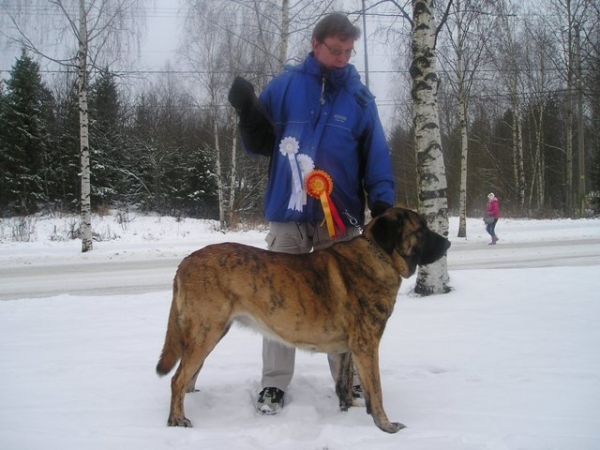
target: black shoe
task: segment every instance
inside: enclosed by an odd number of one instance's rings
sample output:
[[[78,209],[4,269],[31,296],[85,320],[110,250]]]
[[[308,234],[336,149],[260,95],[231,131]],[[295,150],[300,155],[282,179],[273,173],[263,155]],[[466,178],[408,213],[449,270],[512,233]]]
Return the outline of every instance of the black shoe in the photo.
[[[257,411],[263,414],[268,415],[272,415],[276,414],[280,412],[284,405],[284,392],[280,389],[273,387],[267,387],[260,392],[258,400],[256,406]]]

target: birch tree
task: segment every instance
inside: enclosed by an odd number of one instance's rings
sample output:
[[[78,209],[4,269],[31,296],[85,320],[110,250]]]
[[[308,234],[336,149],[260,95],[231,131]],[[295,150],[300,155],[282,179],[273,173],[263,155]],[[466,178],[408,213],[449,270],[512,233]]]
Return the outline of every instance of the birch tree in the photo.
[[[524,47],[518,33],[517,27],[515,23],[517,18],[517,7],[508,0],[499,0],[496,4],[496,12],[499,18],[499,24],[494,44],[489,46],[490,52],[494,55],[493,59],[497,73],[501,74],[499,80],[504,86],[508,94],[512,116],[511,128],[512,132],[512,186],[520,209],[524,209],[525,201],[525,180],[523,142],[522,115],[523,106],[522,97],[524,91],[522,77],[523,71]]]
[[[449,68],[453,76],[448,78],[457,102],[457,113],[460,131],[460,176],[458,237],[467,237],[467,192],[468,170],[469,136],[469,109],[470,99],[478,71],[484,61],[484,52],[487,36],[494,25],[493,20],[489,20],[489,15],[484,15],[484,8],[489,4],[489,0],[454,0],[450,6],[448,19],[445,23],[448,30],[448,38],[453,52],[448,52],[442,55],[442,60]]]
[[[187,21],[184,54],[201,83],[204,98],[214,120],[212,130],[214,137],[211,145],[217,173],[221,229],[225,229],[233,223],[240,201],[236,196],[238,186],[249,186],[249,180],[241,174],[240,161],[244,158],[239,151],[240,142],[237,138],[236,118],[226,99],[228,90],[236,75],[242,75],[251,81],[258,94],[271,77],[282,71],[288,59],[289,47],[299,52],[299,47],[294,46],[303,31],[312,30],[312,23],[333,3],[302,0],[291,6],[289,0],[283,0],[275,2],[250,0],[229,0],[218,2],[207,0],[188,0],[189,10]],[[268,172],[265,165],[264,176]]]
[[[439,124],[437,96],[438,84],[436,47],[439,29],[436,25],[433,0],[412,0],[412,19],[398,3],[392,1],[412,27],[411,40],[412,57],[409,70],[412,80],[411,94],[412,98],[412,111],[417,159],[419,210],[426,218],[429,226],[432,230],[444,236],[448,237],[448,211],[446,171],[442,151],[442,142]],[[435,263],[419,268],[415,292],[424,295],[450,292],[446,255]],[[447,10],[442,19],[442,25],[447,16]],[[450,0],[448,6],[452,4]]]
[[[138,29],[141,23],[143,7],[143,0],[39,0],[25,3],[17,0],[2,0],[1,6],[5,13],[13,33],[9,35],[16,44],[39,56],[76,72],[79,104],[80,130],[80,178],[81,182],[80,201],[80,232],[82,243],[82,253],[93,250],[91,214],[91,179],[89,155],[89,124],[87,94],[89,73],[99,63],[101,67],[118,60],[127,49],[127,45],[139,37]],[[62,45],[58,50],[41,43],[47,40],[48,34],[57,36]],[[38,34],[31,25],[37,25],[41,21],[31,24],[29,18],[41,15],[44,26],[37,28]],[[63,39],[70,43],[65,46]]]
[[[558,83],[548,66],[549,55],[555,54],[555,46],[541,19],[536,18],[525,25],[525,32],[530,44],[525,50],[524,65],[523,69],[526,75],[526,84],[530,97],[527,115],[533,130],[531,154],[530,174],[528,178],[529,191],[527,195],[527,208],[538,210],[543,208],[546,189],[545,136],[546,120],[549,96],[548,92],[550,88],[558,89]]]
[[[566,136],[565,149],[565,177],[566,183],[565,198],[567,214],[572,215],[574,211],[574,202],[575,196],[574,181],[575,177],[574,168],[574,131],[575,109],[574,105],[577,79],[576,74],[576,28],[583,23],[590,10],[596,2],[589,0],[549,0],[550,9],[554,14],[547,16],[547,23],[554,33],[556,41],[560,43],[562,51],[549,61],[561,75],[565,84],[565,100],[564,104],[566,116],[565,121]]]
[[[418,167],[419,191],[419,210],[424,214],[431,229],[444,236],[448,236],[448,218],[447,185],[442,149],[438,115],[437,94],[438,84],[436,46],[439,30],[436,26],[432,0],[412,0],[413,14],[412,41],[412,57],[410,72],[413,82],[412,88],[413,108],[413,124],[415,132]],[[415,292],[423,294],[433,294],[450,292],[446,255],[435,263],[419,268]]]
[[[274,54],[273,30],[269,30],[266,25],[257,28],[254,14],[248,14],[228,2],[195,1],[190,3],[190,10],[186,25],[187,35],[184,47],[184,55],[196,74],[202,88],[199,94],[207,104],[211,126],[212,141],[209,147],[215,165],[219,203],[219,216],[220,226],[223,231],[232,224],[236,209],[236,187],[238,183],[238,162],[236,120],[233,110],[227,106],[227,92],[236,74],[247,73],[263,73],[252,80],[258,87],[262,86],[266,77],[263,70],[269,66]],[[268,42],[270,46],[265,48],[255,42]]]

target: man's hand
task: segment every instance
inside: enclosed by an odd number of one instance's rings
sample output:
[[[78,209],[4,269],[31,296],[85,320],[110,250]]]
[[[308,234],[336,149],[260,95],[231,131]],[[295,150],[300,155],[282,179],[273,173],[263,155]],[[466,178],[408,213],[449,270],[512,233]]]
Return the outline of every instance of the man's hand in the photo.
[[[250,107],[256,98],[253,85],[245,79],[243,77],[237,76],[234,81],[228,93],[228,100],[233,107],[241,111]]]
[[[376,217],[382,214],[388,209],[392,207],[393,206],[385,202],[377,201],[372,205],[371,212],[371,217],[375,218]]]

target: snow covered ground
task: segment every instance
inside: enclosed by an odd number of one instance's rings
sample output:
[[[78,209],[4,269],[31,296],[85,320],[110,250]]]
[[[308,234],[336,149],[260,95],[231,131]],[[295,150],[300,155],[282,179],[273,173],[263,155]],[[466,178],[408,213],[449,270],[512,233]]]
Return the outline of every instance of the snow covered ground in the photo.
[[[388,323],[381,349],[381,367],[385,406],[390,419],[408,426],[394,436],[381,432],[362,408],[339,412],[325,356],[298,352],[295,377],[287,394],[287,405],[280,415],[264,418],[252,408],[259,388],[261,338],[248,330],[234,328],[209,357],[196,385],[202,391],[186,397],[186,414],[196,427],[184,429],[166,427],[170,395],[169,377],[157,378],[154,369],[163,341],[170,301],[170,283],[181,257],[211,242],[235,241],[263,247],[264,230],[221,234],[211,222],[138,216],[120,225],[113,215],[94,219],[94,230],[106,240],[96,243],[93,253],[80,254],[80,241],[63,240],[74,223],[72,218],[40,219],[25,225],[31,242],[12,242],[16,224],[0,220],[0,450],[46,449],[77,450],[227,449],[330,450],[360,449],[449,450],[600,450],[600,250],[600,220],[500,221],[497,231],[501,239],[496,247],[490,247],[480,219],[468,220],[468,240],[456,239],[457,219],[451,219],[449,263],[452,293],[420,299],[413,294],[414,278],[404,282],[394,314]]]

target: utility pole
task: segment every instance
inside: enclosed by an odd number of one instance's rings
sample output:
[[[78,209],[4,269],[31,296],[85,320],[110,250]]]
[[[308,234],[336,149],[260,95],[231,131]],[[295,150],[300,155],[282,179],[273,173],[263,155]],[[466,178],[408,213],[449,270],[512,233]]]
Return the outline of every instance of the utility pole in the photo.
[[[366,19],[365,0],[362,0],[362,9],[363,31],[364,57],[365,71],[365,84],[368,89],[369,87],[369,74],[368,59],[367,36]]]
[[[586,195],[585,182],[585,157],[584,134],[583,98],[582,70],[581,65],[581,53],[580,30],[579,24],[575,24],[575,43],[577,74],[577,98],[578,120],[578,158],[579,184],[578,182],[579,217],[581,218],[585,217],[585,199]]]

